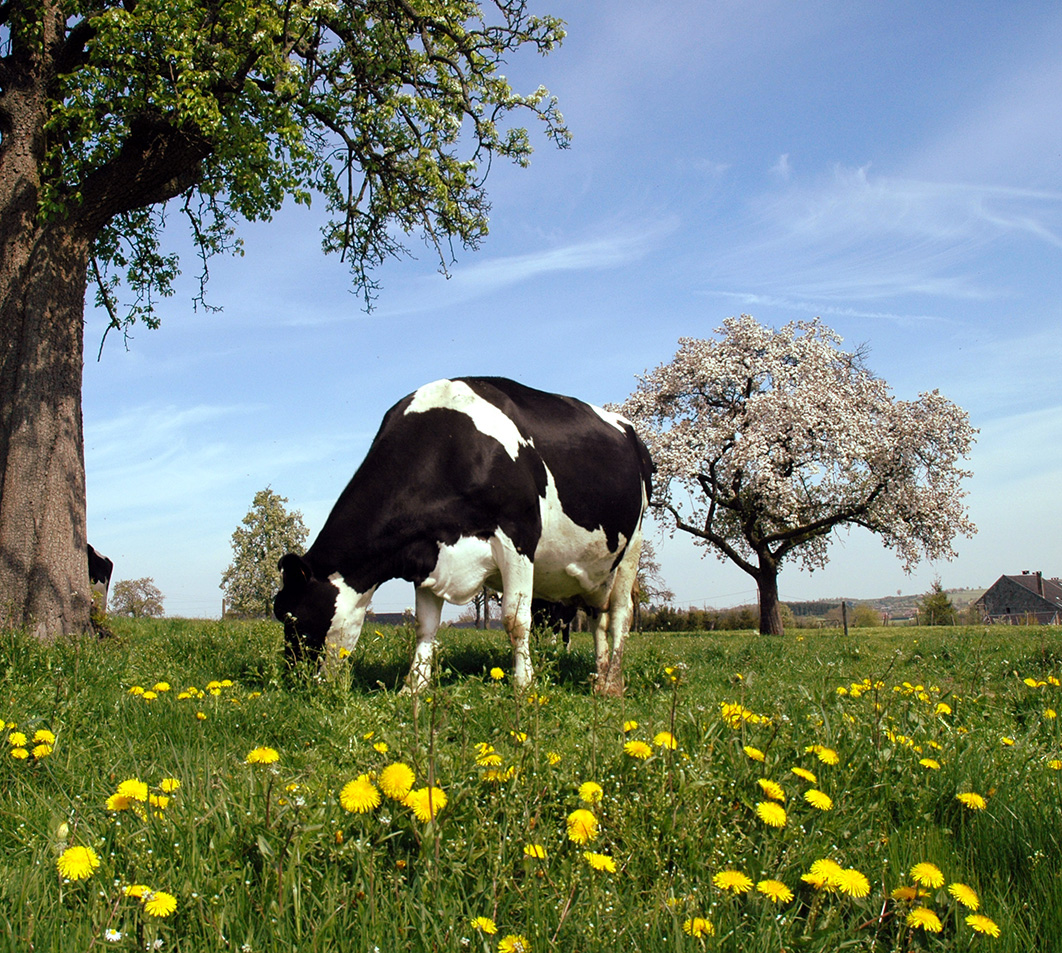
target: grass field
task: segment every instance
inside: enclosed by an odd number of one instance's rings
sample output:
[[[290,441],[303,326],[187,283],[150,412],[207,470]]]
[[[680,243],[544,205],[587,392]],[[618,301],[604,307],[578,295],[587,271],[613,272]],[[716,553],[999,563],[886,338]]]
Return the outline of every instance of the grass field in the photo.
[[[499,633],[445,632],[436,685],[418,705],[396,692],[408,664],[410,632],[388,628],[366,631],[346,677],[325,684],[282,665],[278,625],[168,621],[116,623],[115,639],[41,645],[18,633],[0,633],[0,716],[6,723],[0,762],[0,946],[9,950],[390,951],[793,950],[947,950],[1050,951],[1062,945],[1062,743],[1056,710],[1062,709],[1062,632],[1046,628],[876,629],[854,635],[795,633],[776,640],[744,632],[634,637],[626,658],[627,697],[599,700],[588,691],[592,651],[584,635],[570,655],[540,644],[536,691],[516,698],[508,678],[509,648]]]

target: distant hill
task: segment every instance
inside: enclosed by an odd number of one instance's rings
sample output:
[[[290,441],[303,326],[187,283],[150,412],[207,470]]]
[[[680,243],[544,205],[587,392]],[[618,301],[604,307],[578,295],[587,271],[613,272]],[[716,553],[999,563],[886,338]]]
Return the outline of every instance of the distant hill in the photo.
[[[798,618],[822,618],[830,611],[839,607],[843,601],[852,607],[859,605],[867,605],[882,613],[887,612],[892,619],[897,620],[913,618],[925,593],[919,593],[866,599],[837,598],[785,603]],[[985,592],[985,588],[968,589],[958,588],[945,590],[956,610],[961,610],[977,600]]]

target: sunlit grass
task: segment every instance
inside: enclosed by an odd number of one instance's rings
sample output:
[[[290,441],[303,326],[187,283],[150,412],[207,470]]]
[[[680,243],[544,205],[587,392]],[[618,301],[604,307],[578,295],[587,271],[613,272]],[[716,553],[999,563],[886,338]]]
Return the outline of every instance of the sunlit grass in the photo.
[[[508,645],[500,633],[445,632],[436,681],[417,707],[398,691],[408,665],[411,633],[385,626],[367,630],[343,677],[329,682],[283,667],[277,626],[163,621],[119,624],[114,640],[41,645],[18,634],[0,633],[0,934],[9,949],[321,950],[780,950],[1049,950],[1059,929],[1062,889],[1058,870],[1062,757],[1059,631],[1052,629],[887,629],[852,637],[799,632],[780,639],[725,633],[633,637],[626,659],[626,698],[601,700],[590,692],[592,656],[588,636],[576,636],[572,654],[539,644],[535,691],[517,698],[508,679]]]

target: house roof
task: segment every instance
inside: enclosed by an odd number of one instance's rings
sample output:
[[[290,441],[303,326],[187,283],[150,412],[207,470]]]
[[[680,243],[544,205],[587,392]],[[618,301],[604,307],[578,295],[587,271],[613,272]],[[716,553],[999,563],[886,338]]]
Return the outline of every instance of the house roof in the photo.
[[[1062,579],[1044,577],[1041,573],[1029,572],[1024,572],[1019,575],[1002,575],[985,594],[977,601],[981,603],[988,594],[1005,580],[1010,583],[1018,585],[1035,595],[1040,597],[1055,607],[1062,608]]]

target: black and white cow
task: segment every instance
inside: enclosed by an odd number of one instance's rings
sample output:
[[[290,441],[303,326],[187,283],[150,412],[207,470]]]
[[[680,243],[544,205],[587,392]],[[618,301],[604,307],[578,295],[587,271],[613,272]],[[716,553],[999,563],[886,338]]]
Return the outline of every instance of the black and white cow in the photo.
[[[430,382],[389,409],[365,459],[341,495],[318,536],[303,557],[289,552],[279,562],[284,583],[274,602],[274,614],[284,623],[289,656],[325,651],[324,666],[357,643],[373,593],[382,582],[401,577],[415,584],[417,642],[408,683],[414,692],[427,684],[443,603],[467,604],[486,584],[502,592],[502,617],[514,650],[513,677],[517,687],[528,687],[533,676],[528,646],[532,597],[586,607],[596,615],[595,644],[599,692],[622,693],[622,652],[632,613],[631,593],[640,556],[642,519],[651,491],[652,461],[630,423],[620,416],[569,397],[545,393],[503,378],[467,378]]]
[[[102,612],[106,613],[109,585],[113,571],[113,564],[112,560],[98,553],[91,544],[86,544],[89,578],[92,591],[100,595],[100,608]]]

